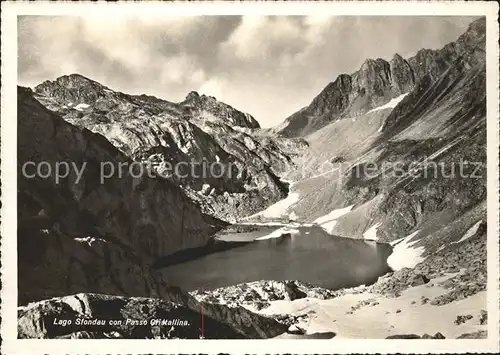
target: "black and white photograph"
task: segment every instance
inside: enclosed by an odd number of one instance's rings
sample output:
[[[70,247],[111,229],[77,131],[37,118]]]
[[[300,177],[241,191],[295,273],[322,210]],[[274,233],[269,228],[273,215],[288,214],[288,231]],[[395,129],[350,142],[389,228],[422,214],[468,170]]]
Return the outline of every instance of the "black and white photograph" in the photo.
[[[15,342],[30,338],[29,349],[49,353],[60,344],[76,352],[105,339],[107,352],[149,350],[139,343],[131,348],[122,339],[153,340],[143,344],[170,348],[182,338],[202,352],[208,340],[239,340],[238,351],[265,350],[255,339],[272,339],[272,353],[316,348],[348,353],[365,343],[364,352],[386,352],[379,345],[401,353],[437,349],[498,351],[498,4],[456,2],[457,8],[430,2],[411,11],[413,2],[398,2],[391,13],[385,2],[351,2],[350,7],[310,3],[309,10],[284,3],[255,4],[219,4],[220,13],[207,3],[157,4],[154,11],[143,11],[149,4],[47,4],[46,8],[10,5],[2,15],[2,284],[2,300],[2,335],[14,353],[23,353]],[[362,342],[377,339],[377,346]]]

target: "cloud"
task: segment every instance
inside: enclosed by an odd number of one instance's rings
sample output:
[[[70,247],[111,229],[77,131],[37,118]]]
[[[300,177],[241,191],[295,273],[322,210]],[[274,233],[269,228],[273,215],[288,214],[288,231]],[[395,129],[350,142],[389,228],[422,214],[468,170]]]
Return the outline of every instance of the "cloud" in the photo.
[[[298,53],[304,45],[304,39],[301,30],[300,22],[292,17],[278,17],[246,16],[240,25],[223,45],[225,52],[233,51],[236,57],[243,60],[272,60],[288,54]]]
[[[389,58],[397,52],[407,57],[421,48],[438,48],[458,37],[473,19],[464,17],[409,17],[247,16],[194,16],[172,17],[158,14],[152,17],[131,16],[127,17],[107,16],[80,17],[74,16],[23,16],[18,19],[18,80],[21,85],[33,86],[45,80],[76,72],[98,81],[111,88],[133,94],[151,94],[173,101],[180,101],[192,90],[211,95],[253,115],[264,126],[272,126],[281,122],[289,115],[309,103],[326,85],[340,74],[355,72],[366,58]]]

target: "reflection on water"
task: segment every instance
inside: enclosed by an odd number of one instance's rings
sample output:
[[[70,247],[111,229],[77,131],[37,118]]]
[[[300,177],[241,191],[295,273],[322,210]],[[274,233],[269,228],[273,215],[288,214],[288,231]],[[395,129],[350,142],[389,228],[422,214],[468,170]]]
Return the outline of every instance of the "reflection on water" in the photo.
[[[391,252],[391,248],[388,244],[368,243],[364,241],[337,237],[326,234],[320,227],[300,227],[297,234],[287,234],[282,237],[235,244],[240,244],[235,248],[218,248],[210,254],[198,256],[194,259],[174,264],[168,263],[162,265],[170,265],[160,269],[167,283],[179,286],[189,291],[201,288],[208,290],[229,285],[260,280],[299,280],[330,289],[336,289],[372,283],[380,276],[389,271],[386,261]],[[235,233],[234,240],[242,239]],[[256,230],[256,235],[261,236],[262,232]]]

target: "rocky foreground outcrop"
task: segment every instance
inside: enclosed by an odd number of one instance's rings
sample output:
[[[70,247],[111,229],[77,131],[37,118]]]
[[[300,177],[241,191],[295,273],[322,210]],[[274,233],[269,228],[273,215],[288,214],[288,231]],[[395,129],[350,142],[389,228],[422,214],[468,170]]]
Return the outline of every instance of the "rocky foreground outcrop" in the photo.
[[[397,297],[401,292],[410,287],[428,283],[433,279],[455,273],[458,273],[440,285],[449,291],[433,299],[423,299],[419,301],[436,305],[443,305],[469,297],[479,292],[486,290],[487,284],[486,229],[470,239],[428,256],[424,261],[418,264],[413,268],[404,268],[396,272],[387,274],[379,278],[378,282],[367,288],[371,292],[379,293],[392,297]]]
[[[187,297],[180,297],[174,300],[169,300],[154,298],[124,297],[96,294],[83,293],[31,303],[18,309],[18,338],[108,338],[153,339],[197,339],[201,337],[212,339],[269,338],[285,332],[288,326],[269,318],[252,313],[242,308],[230,308],[223,306],[197,302]]]
[[[287,300],[291,301],[307,297],[321,299],[327,299],[335,297],[340,294],[344,294],[342,290],[338,291],[329,290],[296,280],[290,280],[286,281],[258,281],[220,288],[209,291],[194,291],[190,293],[198,300],[213,303],[227,304],[231,306],[235,306],[240,305],[245,306],[249,306],[258,310],[265,308],[273,301],[280,300]]]

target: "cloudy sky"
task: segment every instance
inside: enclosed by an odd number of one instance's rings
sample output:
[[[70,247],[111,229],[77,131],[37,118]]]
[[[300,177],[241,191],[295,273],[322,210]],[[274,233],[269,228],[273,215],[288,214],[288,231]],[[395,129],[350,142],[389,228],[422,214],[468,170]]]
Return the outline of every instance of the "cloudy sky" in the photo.
[[[239,109],[250,113],[266,128],[281,122],[289,115],[307,104],[330,82],[342,73],[351,73],[357,70],[366,58],[391,58],[396,52],[407,58],[422,48],[439,48],[458,37],[474,19],[469,17],[316,17],[294,16],[275,17],[205,16],[181,17],[74,17],[22,16],[18,22],[18,80],[20,85],[32,87],[47,79],[52,80],[64,74],[80,73],[113,89],[133,94],[150,94],[172,101],[181,101],[192,90],[211,95]]]

